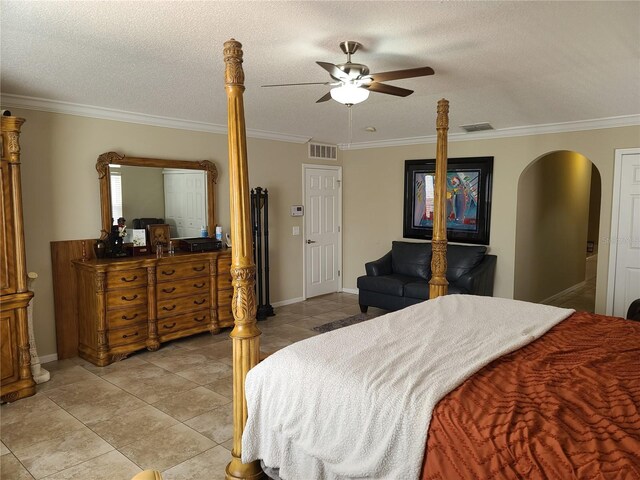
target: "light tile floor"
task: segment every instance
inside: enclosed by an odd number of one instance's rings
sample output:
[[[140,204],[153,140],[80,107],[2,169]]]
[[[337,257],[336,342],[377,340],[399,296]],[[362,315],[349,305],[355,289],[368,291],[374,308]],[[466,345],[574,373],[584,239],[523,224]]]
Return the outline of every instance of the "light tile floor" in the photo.
[[[597,256],[587,257],[585,282],[577,287],[570,290],[548,302],[549,305],[565,308],[572,308],[578,311],[584,311],[593,313],[595,310],[596,277],[596,270]]]
[[[227,329],[218,335],[203,334],[165,344],[156,352],[143,351],[106,367],[97,367],[79,358],[52,362],[43,366],[51,372],[51,380],[38,386],[36,396],[0,406],[0,480],[40,479],[55,480],[128,480],[143,469],[162,470],[164,480],[222,479],[230,456],[232,433],[231,344]],[[271,353],[295,342],[318,334],[313,327],[358,314],[357,295],[336,293],[277,308],[276,315],[258,324],[262,332],[261,351]],[[595,275],[579,288],[554,300],[552,305],[594,311]],[[370,316],[385,314],[384,310],[369,307]]]
[[[218,335],[203,334],[165,344],[156,352],[143,351],[101,369],[77,357],[43,365],[51,374],[51,381],[37,385],[37,395],[0,407],[0,478],[4,480],[40,479],[55,480],[128,480],[143,469],[162,470],[164,480],[222,479],[230,456],[232,433],[231,344],[228,328]],[[265,353],[271,353],[290,344],[317,334],[313,327],[358,314],[357,295],[336,293],[277,308],[275,316],[257,324],[262,331],[261,348]],[[387,312],[370,308],[371,317]]]

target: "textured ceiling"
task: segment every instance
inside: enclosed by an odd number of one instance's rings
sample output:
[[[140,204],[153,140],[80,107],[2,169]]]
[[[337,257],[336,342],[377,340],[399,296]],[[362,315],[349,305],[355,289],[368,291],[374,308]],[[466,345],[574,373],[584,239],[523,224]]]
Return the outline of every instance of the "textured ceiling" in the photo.
[[[328,89],[321,85],[261,89],[262,84],[293,82],[324,82],[330,78],[314,61],[341,63],[346,60],[338,45],[341,40],[357,40],[365,46],[352,60],[367,65],[375,72],[431,65],[435,76],[387,82],[416,92],[407,98],[372,93],[367,101],[352,108],[353,144],[434,135],[436,100],[445,97],[451,102],[451,133],[461,133],[460,125],[489,121],[496,129],[583,121],[640,114],[640,2],[396,2],[318,1],[302,2],[184,1],[163,2],[153,1],[1,1],[1,90],[5,99],[8,94],[226,126],[226,98],[223,82],[222,44],[232,36],[243,43],[246,81],[245,104],[247,129],[308,137],[320,142],[349,143],[348,108],[335,102],[315,103]],[[365,132],[366,126],[376,126],[376,133]]]

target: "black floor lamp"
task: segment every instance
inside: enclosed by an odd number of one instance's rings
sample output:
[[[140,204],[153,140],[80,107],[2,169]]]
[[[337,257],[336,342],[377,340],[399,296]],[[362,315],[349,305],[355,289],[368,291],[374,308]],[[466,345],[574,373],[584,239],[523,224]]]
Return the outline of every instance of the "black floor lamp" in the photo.
[[[251,190],[251,213],[253,229],[253,251],[256,264],[256,285],[258,304],[256,316],[258,320],[263,320],[270,316],[275,316],[274,310],[270,303],[269,282],[269,243],[268,220],[268,190],[257,187]]]

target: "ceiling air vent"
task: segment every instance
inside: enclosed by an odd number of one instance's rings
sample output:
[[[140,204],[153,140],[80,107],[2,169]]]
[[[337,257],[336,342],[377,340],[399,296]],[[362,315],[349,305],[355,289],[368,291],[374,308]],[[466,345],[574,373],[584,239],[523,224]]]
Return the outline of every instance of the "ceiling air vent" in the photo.
[[[468,133],[482,131],[490,130],[494,130],[494,128],[487,122],[483,123],[481,123],[466,125],[462,125],[459,127],[463,129]]]
[[[309,151],[308,155],[310,159],[331,160],[337,161],[337,153],[338,149],[336,145],[313,143],[309,143]]]

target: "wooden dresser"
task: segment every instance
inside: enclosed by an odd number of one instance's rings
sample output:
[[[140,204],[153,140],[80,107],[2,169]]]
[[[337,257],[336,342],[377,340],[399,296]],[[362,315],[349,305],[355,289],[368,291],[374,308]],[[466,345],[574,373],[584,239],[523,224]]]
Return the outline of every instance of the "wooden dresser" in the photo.
[[[234,325],[231,310],[231,296],[233,292],[229,270],[231,261],[230,249],[217,252],[193,253],[178,253],[160,258],[149,256],[108,259],[74,260],[73,264],[77,274],[78,302],[78,354],[98,366],[103,366],[124,358],[132,352],[142,349],[157,350],[160,343],[206,331],[217,334],[221,328]]]
[[[13,117],[1,116],[2,146],[0,185],[0,314],[0,396],[2,401],[10,402],[35,394],[35,386],[30,367],[30,359],[27,306],[34,293],[27,290],[27,276],[23,225],[20,171],[20,152],[19,135],[24,119]]]

